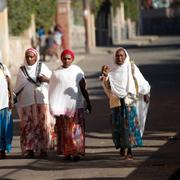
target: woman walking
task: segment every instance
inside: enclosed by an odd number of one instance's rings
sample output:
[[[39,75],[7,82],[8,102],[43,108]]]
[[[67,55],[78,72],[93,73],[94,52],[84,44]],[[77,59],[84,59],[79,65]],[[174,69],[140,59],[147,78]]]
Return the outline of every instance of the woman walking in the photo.
[[[6,151],[9,152],[11,151],[11,146],[13,134],[13,129],[12,112],[13,103],[12,92],[11,77],[10,73],[8,69],[1,61],[1,53],[0,55],[0,159],[5,159],[6,157]]]
[[[109,98],[109,100],[112,116],[111,122],[112,124],[112,133],[113,141],[117,150],[120,148],[120,154],[124,156],[127,159],[133,159],[132,151],[132,147],[138,146],[142,146],[142,136],[144,129],[145,122],[149,100],[150,86],[148,82],[146,81],[136,65],[130,61],[129,56],[127,52],[124,48],[120,48],[116,50],[114,58],[114,66],[110,69],[106,64],[102,68],[102,75],[101,79],[103,80],[103,86],[106,93]],[[139,110],[140,102],[141,101],[147,105],[143,109]]]
[[[48,98],[48,87],[49,79],[51,75],[51,72],[45,64],[39,62],[39,55],[36,49],[30,48],[25,51],[25,56],[24,65],[20,67],[17,77],[15,88],[14,92],[18,95],[17,98],[18,102],[17,103],[18,112],[21,122],[21,147],[23,155],[27,155],[28,158],[34,158],[34,152],[39,152],[42,157],[47,156],[47,151],[50,143],[51,137],[51,132],[53,128],[53,119],[50,115],[49,111]]]
[[[84,73],[77,65],[73,65],[72,63],[74,59],[74,52],[68,49],[61,52],[61,57],[62,65],[55,71],[53,73],[50,80],[49,91],[50,112],[56,117],[57,143],[57,149],[58,153],[64,155],[64,160],[68,160],[72,159],[75,161],[79,160],[81,155],[85,155],[85,128],[84,109],[85,111],[84,104],[84,98],[87,104],[86,109],[91,113],[91,106],[88,93],[86,89],[86,84],[85,80]]]

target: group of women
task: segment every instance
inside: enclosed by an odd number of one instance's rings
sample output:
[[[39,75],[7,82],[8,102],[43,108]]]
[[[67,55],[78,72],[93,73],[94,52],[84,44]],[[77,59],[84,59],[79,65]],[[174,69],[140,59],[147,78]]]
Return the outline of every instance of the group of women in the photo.
[[[14,89],[14,93],[17,99],[16,106],[20,120],[20,127],[21,133],[20,138],[22,154],[28,158],[32,158],[38,153],[42,158],[47,156],[48,149],[54,147],[54,137],[57,141],[56,147],[58,154],[63,154],[63,159],[78,161],[80,157],[85,155],[85,123],[84,114],[85,110],[91,111],[92,109],[86,85],[85,76],[83,71],[79,66],[72,64],[75,58],[75,54],[72,50],[68,49],[63,50],[61,54],[61,65],[56,70],[52,71],[43,63],[39,61],[39,53],[34,48],[30,48],[25,51],[24,63],[19,69]],[[142,146],[142,138],[144,127],[149,101],[150,86],[134,63],[130,63],[129,57],[127,52],[124,48],[120,48],[115,52],[114,65],[111,69],[107,64],[102,67],[102,76],[101,78],[104,89],[110,101],[110,107],[112,111],[112,136],[116,149],[120,148],[120,154],[126,158],[132,158],[132,153],[131,148],[134,146]],[[10,151],[12,138],[12,115],[11,111],[13,106],[12,99],[12,86],[10,82],[10,74],[6,67],[1,62],[0,75],[0,159],[6,158],[6,151]]]

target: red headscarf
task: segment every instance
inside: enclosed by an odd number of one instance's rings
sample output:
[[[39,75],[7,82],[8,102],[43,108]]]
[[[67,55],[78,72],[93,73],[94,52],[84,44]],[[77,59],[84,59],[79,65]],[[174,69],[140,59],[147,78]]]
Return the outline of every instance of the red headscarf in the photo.
[[[61,54],[61,59],[66,55],[71,55],[72,60],[74,60],[75,55],[73,51],[69,49],[67,49],[63,50],[63,52]]]

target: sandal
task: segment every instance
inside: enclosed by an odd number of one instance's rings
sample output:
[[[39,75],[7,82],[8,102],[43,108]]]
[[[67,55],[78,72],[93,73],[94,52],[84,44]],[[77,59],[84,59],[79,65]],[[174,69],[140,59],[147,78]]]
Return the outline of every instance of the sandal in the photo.
[[[27,150],[27,156],[25,156],[29,159],[30,159],[34,158],[34,154],[33,150]]]
[[[125,159],[128,160],[133,160],[134,159],[133,156],[131,148],[126,149],[127,153],[126,152]]]
[[[76,162],[80,160],[80,156],[76,155],[74,156],[73,157],[73,161]]]
[[[0,159],[6,159],[7,156],[6,155],[5,150],[1,150],[0,153]]]
[[[46,158],[47,156],[47,152],[42,150],[41,150],[40,154],[41,158]]]
[[[121,148],[120,150],[120,154],[121,156],[125,156],[125,148]]]
[[[71,155],[68,155],[62,158],[64,159],[62,160],[67,161],[72,160],[72,159]]]

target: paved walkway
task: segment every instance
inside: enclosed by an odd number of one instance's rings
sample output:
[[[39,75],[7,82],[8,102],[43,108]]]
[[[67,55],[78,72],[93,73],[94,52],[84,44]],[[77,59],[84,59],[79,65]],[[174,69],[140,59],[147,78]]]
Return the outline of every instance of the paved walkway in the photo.
[[[68,180],[93,179],[102,179],[113,180],[117,179],[160,180],[173,180],[180,179],[180,173],[177,168],[180,168],[180,142],[179,125],[177,117],[179,111],[177,111],[175,116],[168,115],[166,120],[162,114],[162,113],[166,114],[166,111],[170,110],[166,103],[167,110],[159,100],[163,102],[163,98],[168,96],[166,89],[164,88],[163,96],[157,91],[169,83],[164,81],[158,86],[154,86],[152,94],[156,97],[157,101],[152,98],[150,112],[154,112],[150,115],[151,121],[151,128],[146,129],[143,140],[144,146],[140,148],[135,148],[134,153],[135,157],[133,161],[129,161],[125,160],[119,156],[119,151],[114,148],[111,137],[109,126],[109,110],[107,104],[107,100],[104,95],[99,80],[98,82],[99,68],[103,63],[108,63],[112,56],[111,52],[115,49],[113,48],[97,48],[92,50],[92,54],[87,55],[82,52],[77,53],[77,58],[80,61],[76,61],[86,72],[88,84],[88,88],[92,100],[93,110],[92,114],[86,116],[86,155],[80,162],[64,162],[61,156],[58,156],[54,150],[50,151],[47,159],[40,159],[37,154],[35,159],[24,159],[21,155],[19,133],[19,121],[18,119],[14,121],[14,130],[13,149],[12,153],[8,155],[8,159],[4,160],[0,160],[0,179],[12,179],[23,180],[36,179],[40,180],[49,179],[64,179]],[[156,79],[159,83],[159,77],[155,74],[156,67],[152,65],[151,69],[144,68],[147,76],[149,72],[154,72],[155,75],[151,77],[152,85],[156,85]],[[152,49],[158,45],[156,45],[149,49],[146,47],[143,57],[147,56],[148,52],[151,52],[150,59],[162,61],[162,59],[155,59],[157,56],[157,51],[153,57]],[[175,72],[175,75],[180,75],[174,66],[170,76],[166,71],[170,69],[163,66],[164,73],[163,76],[168,79]],[[46,64],[52,69],[57,68],[60,62],[54,61],[50,61]],[[168,103],[174,105],[173,112],[179,107],[176,100],[169,99]],[[138,49],[132,49],[134,53],[137,53],[137,57],[142,56],[142,49],[139,55]],[[171,46],[175,58],[175,50],[178,56],[178,48]],[[158,65],[157,67],[157,71],[162,70]],[[131,44],[126,46],[132,47],[136,46]],[[164,56],[168,57],[168,55],[164,51]],[[170,179],[170,178],[174,172],[174,177]],[[173,88],[179,90],[176,86]],[[160,49],[160,54],[163,52]],[[142,63],[148,63],[143,61]]]

